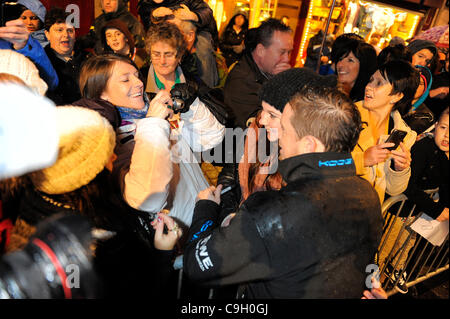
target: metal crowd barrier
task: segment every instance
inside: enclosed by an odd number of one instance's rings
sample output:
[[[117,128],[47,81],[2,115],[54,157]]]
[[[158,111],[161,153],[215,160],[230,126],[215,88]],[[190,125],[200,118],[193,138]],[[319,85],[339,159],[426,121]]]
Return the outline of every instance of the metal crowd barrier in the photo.
[[[435,276],[449,268],[449,247],[448,234],[444,242],[439,246],[435,246],[429,242],[409,227],[422,213],[414,214],[417,205],[413,205],[409,212],[406,212],[405,204],[407,197],[403,194],[386,199],[382,206],[382,213],[385,220],[382,239],[380,243],[376,259],[381,274],[380,279],[383,288],[389,297],[399,291],[395,288],[403,276],[406,280],[406,287],[411,287],[417,284]],[[428,191],[431,197],[437,190]],[[397,276],[393,276],[394,270],[398,271]],[[401,262],[403,266],[399,268]]]

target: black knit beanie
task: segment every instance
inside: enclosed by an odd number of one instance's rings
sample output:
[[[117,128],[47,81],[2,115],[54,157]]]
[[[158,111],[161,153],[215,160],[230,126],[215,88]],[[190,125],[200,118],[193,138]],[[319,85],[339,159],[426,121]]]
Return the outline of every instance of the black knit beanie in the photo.
[[[407,47],[411,53],[411,55],[413,55],[417,52],[423,49],[428,49],[434,54],[432,55],[436,55],[438,52],[436,45],[432,42],[431,41],[418,39],[411,42]]]
[[[281,112],[283,112],[285,106],[293,96],[305,86],[337,87],[337,77],[334,75],[323,76],[318,74],[311,69],[307,68],[292,68],[276,75],[270,79],[270,80],[263,84],[259,94],[260,102],[264,101],[272,106]]]

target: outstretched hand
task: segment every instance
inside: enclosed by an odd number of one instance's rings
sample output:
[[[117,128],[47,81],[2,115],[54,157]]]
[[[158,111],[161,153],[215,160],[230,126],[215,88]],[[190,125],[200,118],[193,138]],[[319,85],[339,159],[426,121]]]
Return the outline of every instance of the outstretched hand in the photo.
[[[153,17],[158,18],[164,17],[165,16],[172,15],[173,13],[173,12],[170,8],[164,7],[160,7],[156,9],[152,12]]]
[[[189,20],[193,21],[198,22],[198,18],[196,14],[189,9],[185,4],[181,4],[181,8],[176,10],[176,12],[175,12],[178,18],[182,20]]]
[[[380,288],[372,288],[370,291],[366,290],[363,293],[363,297],[360,299],[387,299],[388,297],[384,289]]]

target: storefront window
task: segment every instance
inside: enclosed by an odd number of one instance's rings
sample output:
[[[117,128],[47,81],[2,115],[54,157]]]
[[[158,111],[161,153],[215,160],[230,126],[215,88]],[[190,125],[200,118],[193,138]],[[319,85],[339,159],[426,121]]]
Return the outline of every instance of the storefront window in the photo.
[[[289,20],[289,25],[294,31],[296,26],[298,15],[302,1],[300,0],[206,0],[206,1],[212,9],[218,26],[219,32],[222,30],[232,16],[239,12],[242,12],[246,14],[249,20],[249,28],[258,27],[261,22],[269,18],[278,18],[287,17]]]
[[[352,32],[360,35],[369,43],[375,46],[380,50],[387,46],[392,38],[396,36],[407,40],[414,36],[418,25],[423,15],[422,13],[409,11],[401,8],[390,6],[372,1],[350,0],[336,0],[329,27],[328,34],[335,38],[344,33],[348,33]],[[332,2],[332,0],[311,0],[309,6],[308,14],[301,42],[299,53],[296,60],[296,66],[303,66],[306,56],[306,49],[310,38],[320,31],[325,29]]]

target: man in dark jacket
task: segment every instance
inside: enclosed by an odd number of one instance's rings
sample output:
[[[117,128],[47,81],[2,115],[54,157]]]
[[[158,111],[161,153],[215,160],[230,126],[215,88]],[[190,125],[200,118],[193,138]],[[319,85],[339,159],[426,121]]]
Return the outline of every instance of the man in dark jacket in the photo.
[[[256,29],[250,29],[245,40],[246,51],[244,55],[240,60],[233,68],[229,74],[225,83],[224,90],[225,103],[232,109],[236,118],[235,125],[244,129],[250,125],[251,121],[261,109],[258,96],[259,91],[263,84],[272,76],[290,68],[289,59],[293,47],[292,30],[286,26],[279,20],[270,19],[265,21]]]
[[[54,7],[50,10],[46,16],[45,23],[45,33],[49,43],[44,49],[59,78],[59,85],[54,89],[47,90],[47,97],[51,99],[56,105],[66,105],[78,100],[81,98],[78,81],[78,78],[82,63],[87,58],[87,53],[83,51],[74,50],[75,38],[75,28],[70,24],[65,22],[68,15],[63,9]]]
[[[245,295],[249,298],[360,298],[368,275],[365,271],[367,265],[372,263],[381,235],[382,229],[381,210],[377,194],[368,182],[356,176],[355,167],[350,153],[356,144],[361,128],[360,116],[354,104],[334,88],[304,88],[287,103],[282,114],[281,122],[279,170],[287,185],[280,190],[254,193],[245,201],[227,227],[218,227],[219,206],[221,186],[213,187],[199,193],[192,224],[184,253],[184,270],[192,281],[207,285],[246,284]]]

